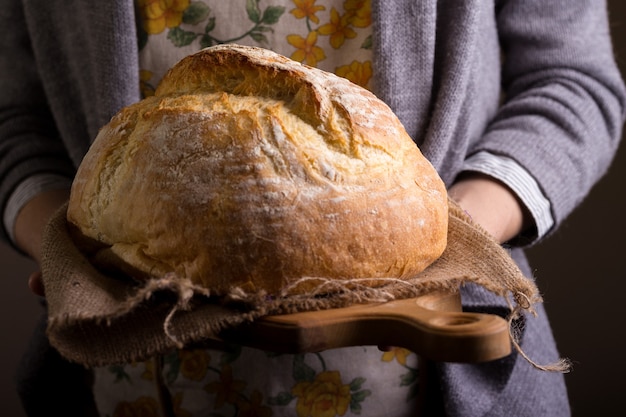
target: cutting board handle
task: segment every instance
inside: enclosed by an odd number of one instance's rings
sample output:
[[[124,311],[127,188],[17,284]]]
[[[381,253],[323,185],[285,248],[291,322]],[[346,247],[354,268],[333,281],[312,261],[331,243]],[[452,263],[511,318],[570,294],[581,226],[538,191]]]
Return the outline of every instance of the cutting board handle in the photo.
[[[462,312],[454,294],[446,294],[442,297],[423,297],[358,305],[342,308],[263,317],[255,322],[230,329],[221,335],[226,340],[266,350],[284,353],[316,352],[338,347],[370,345],[404,347],[424,358],[436,361],[473,363],[499,359],[512,353],[508,324],[502,317],[489,314]]]

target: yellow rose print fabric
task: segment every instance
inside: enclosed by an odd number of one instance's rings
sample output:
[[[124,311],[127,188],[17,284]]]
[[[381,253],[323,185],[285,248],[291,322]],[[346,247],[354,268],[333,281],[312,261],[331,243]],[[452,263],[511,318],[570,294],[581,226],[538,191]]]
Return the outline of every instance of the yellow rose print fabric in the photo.
[[[371,60],[371,0],[205,0],[201,1],[185,0],[136,0],[139,17],[138,31],[140,44],[141,90],[145,97],[153,94],[155,88],[167,69],[185,56],[206,47],[218,44],[233,43],[268,48],[303,63],[329,71],[346,78],[366,88],[370,88],[373,72]]]
[[[172,415],[179,417],[209,416],[214,417],[325,417],[348,416],[401,417],[416,415],[418,384],[417,356],[404,349],[394,349],[383,353],[376,347],[351,347],[315,353],[294,355],[278,354],[234,346],[221,351],[202,349],[176,351],[148,362],[99,368],[94,371],[94,393],[101,417],[164,417]]]
[[[415,415],[419,387],[416,355],[404,349],[392,349],[383,353],[376,347],[353,347],[299,355],[278,354],[234,346],[224,350],[181,350],[144,362],[94,369],[94,394],[101,417],[164,417],[168,416],[185,417],[207,416],[214,417],[321,417],[352,416],[399,417]],[[187,55],[209,46],[224,43],[235,43],[268,48],[296,60],[337,74],[367,88],[371,88],[373,71],[371,60],[371,1],[367,0],[137,0],[140,77],[142,96],[151,96],[166,70]]]

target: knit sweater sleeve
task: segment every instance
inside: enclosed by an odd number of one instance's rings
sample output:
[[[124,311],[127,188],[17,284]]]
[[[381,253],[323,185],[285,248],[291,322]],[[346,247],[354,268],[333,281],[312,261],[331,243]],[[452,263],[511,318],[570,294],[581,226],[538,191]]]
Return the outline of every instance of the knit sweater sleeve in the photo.
[[[582,201],[596,182],[606,173],[618,146],[624,119],[626,95],[614,58],[609,31],[606,3],[577,0],[546,1],[540,0],[509,1],[504,0],[499,3],[496,11],[504,62],[502,78],[506,96],[502,107],[473,151],[485,151],[506,156],[513,159],[533,176],[550,203],[556,226]]]
[[[60,139],[46,101],[44,92],[38,76],[36,63],[31,50],[20,2],[10,1],[0,14],[0,25],[3,29],[3,34],[0,38],[0,206],[4,214],[10,197],[22,182],[36,174],[51,174],[56,177],[72,178],[74,168]],[[6,241],[9,234],[5,227],[0,227],[0,237]]]
[[[106,2],[77,1],[72,4],[71,10],[57,2],[25,2],[18,0],[9,0],[0,13],[0,25],[3,35],[0,39],[0,207],[3,219],[0,229],[0,239],[8,239],[17,214],[24,203],[41,191],[68,186],[73,178],[76,169],[100,128],[121,108],[139,100],[139,85],[137,59],[137,41],[133,0]]]

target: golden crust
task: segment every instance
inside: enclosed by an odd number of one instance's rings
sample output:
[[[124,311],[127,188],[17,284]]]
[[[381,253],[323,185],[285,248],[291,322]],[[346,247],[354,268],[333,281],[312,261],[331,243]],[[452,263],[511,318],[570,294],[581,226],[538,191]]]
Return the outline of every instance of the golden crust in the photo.
[[[124,271],[138,278],[159,277],[171,272],[220,294],[237,287],[252,291],[276,293],[305,276],[332,279],[371,278],[410,278],[439,258],[447,243],[447,193],[441,180],[388,107],[368,91],[330,73],[307,67],[264,49],[227,45],[209,48],[183,59],[166,74],[154,96],[123,109],[103,128],[79,168],[69,201],[68,218],[82,246],[100,266]],[[298,285],[296,292],[309,292],[313,283]]]

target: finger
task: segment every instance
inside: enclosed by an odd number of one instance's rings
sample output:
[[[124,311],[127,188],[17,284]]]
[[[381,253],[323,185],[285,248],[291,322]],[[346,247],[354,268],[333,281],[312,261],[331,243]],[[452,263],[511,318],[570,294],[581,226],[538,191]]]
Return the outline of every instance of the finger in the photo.
[[[41,271],[37,271],[32,273],[29,277],[28,282],[29,289],[35,294],[43,297],[45,296],[43,283]]]

